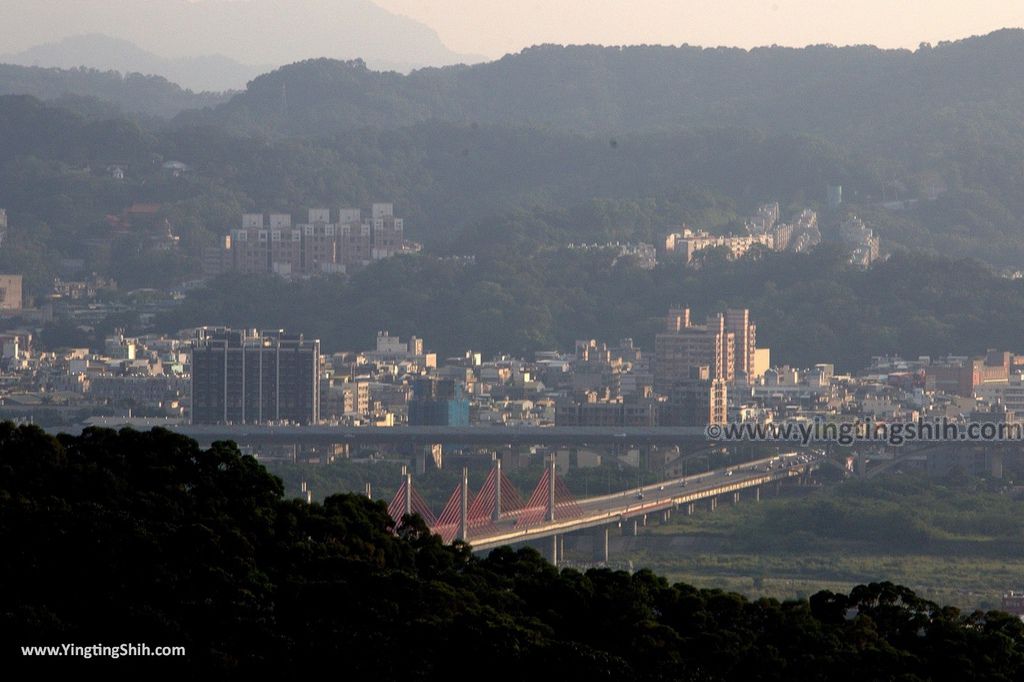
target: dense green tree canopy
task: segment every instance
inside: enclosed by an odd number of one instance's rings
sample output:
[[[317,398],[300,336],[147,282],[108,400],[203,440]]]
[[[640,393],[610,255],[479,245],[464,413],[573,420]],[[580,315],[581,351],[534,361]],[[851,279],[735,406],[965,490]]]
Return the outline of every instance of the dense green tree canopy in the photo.
[[[516,352],[570,345],[576,337],[634,337],[647,346],[667,305],[687,302],[704,314],[726,304],[752,308],[777,360],[799,364],[832,360],[856,368],[874,353],[960,353],[1018,345],[1019,287],[961,259],[967,256],[1012,271],[1024,264],[1024,142],[1018,117],[1024,82],[1013,68],[1024,51],[1024,32],[1006,31],[913,52],[825,46],[744,50],[651,47],[617,48],[542,46],[480,67],[420,70],[408,76],[370,72],[361,64],[322,60],[297,64],[256,79],[248,90],[214,111],[182,117],[172,125],[119,118],[115,111],[71,97],[45,103],[28,96],[0,96],[0,203],[12,224],[0,254],[0,271],[25,274],[28,294],[45,293],[66,259],[84,259],[85,271],[111,276],[124,288],[164,287],[199,276],[202,248],[215,244],[248,211],[290,211],[299,219],[307,207],[365,206],[391,200],[429,256],[474,255],[477,262],[399,259],[342,279],[290,284],[224,278],[162,323],[165,329],[199,323],[284,326],[320,336],[329,347],[364,348],[378,327],[424,336],[443,354],[467,348]],[[839,221],[852,210],[880,235],[884,251],[925,251],[941,258],[897,258],[866,273],[844,267],[840,255],[772,256],[741,263],[708,262],[698,271],[668,265],[647,273],[598,255],[567,252],[568,243],[640,240],[656,243],[682,224],[722,232],[738,229],[759,201],[780,200],[785,219],[803,207],[817,208],[825,243],[836,242]],[[160,203],[160,216],[180,238],[178,250],[155,249],[144,229],[112,232],[112,220],[135,202]],[[825,184],[842,183],[846,205],[836,212],[822,207]],[[178,178],[161,169],[168,159],[186,162],[192,171]],[[287,86],[289,111],[280,112],[282,86]],[[112,165],[125,166],[125,179],[111,177]]]
[[[20,644],[141,642],[187,646],[186,660],[160,659],[160,668],[263,674],[323,665],[352,679],[425,679],[482,674],[499,679],[842,679],[1017,679],[1024,671],[1024,628],[1018,619],[996,612],[965,615],[918,598],[912,591],[886,582],[858,587],[849,595],[821,592],[806,602],[749,601],[740,596],[669,583],[649,572],[557,571],[534,551],[504,548],[478,559],[464,546],[445,547],[414,516],[395,529],[382,503],[355,496],[336,496],[314,505],[283,499],[281,483],[227,442],[202,451],[194,441],[159,430],[147,433],[88,430],[78,437],[51,437],[34,427],[17,427],[0,424],[0,586],[0,635],[4,657],[19,661]],[[148,665],[153,659],[117,663]]]
[[[725,125],[787,133],[813,133],[854,145],[867,144],[878,150],[896,144],[904,154],[924,141],[975,141],[994,134],[1018,136],[1016,114],[1024,96],[1024,81],[1016,67],[1024,56],[1024,31],[1004,30],[981,36],[912,51],[818,45],[797,49],[774,46],[754,49],[648,46],[611,47],[541,45],[492,62],[472,66],[418,70],[408,75],[370,71],[362,61],[311,60],[283,67],[253,80],[246,91],[211,111],[183,114],[180,119],[214,121],[241,129],[284,134],[318,135],[367,127],[396,128],[431,121],[524,126],[602,134]]]
[[[136,73],[124,74],[87,68],[65,69],[21,66],[9,64],[0,64],[0,94],[30,95],[43,100],[55,100],[85,114],[109,116],[112,112],[128,115],[141,115],[155,123],[155,117],[169,118],[185,110],[198,109],[222,103],[230,97],[229,93],[195,93],[184,89],[162,77]]]
[[[1024,282],[995,276],[979,263],[901,253],[866,270],[848,265],[843,250],[823,246],[813,254],[777,254],[707,265],[698,271],[671,263],[647,271],[626,260],[613,261],[612,253],[548,249],[532,251],[498,248],[470,263],[419,256],[384,260],[352,277],[289,283],[273,277],[223,277],[190,294],[183,305],[159,320],[166,331],[207,324],[251,325],[296,330],[320,338],[326,351],[371,349],[376,330],[387,329],[402,336],[417,335],[444,358],[469,350],[527,355],[537,350],[570,349],[576,339],[596,338],[612,342],[629,337],[649,353],[671,305],[690,305],[697,320],[730,307],[749,307],[758,326],[758,344],[772,349],[773,363],[808,367],[820,362],[835,362],[841,370],[861,370],[874,355],[895,354],[911,357],[984,352],[988,347],[1019,351],[1024,321]],[[531,231],[530,223],[512,221],[505,236],[513,244],[530,241],[519,230]]]

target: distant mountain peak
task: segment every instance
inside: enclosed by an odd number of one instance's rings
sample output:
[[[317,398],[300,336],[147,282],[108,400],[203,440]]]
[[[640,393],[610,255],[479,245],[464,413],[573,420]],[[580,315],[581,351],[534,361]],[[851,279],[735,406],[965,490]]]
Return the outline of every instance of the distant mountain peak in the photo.
[[[12,52],[37,60],[45,56],[52,66],[67,66],[69,62],[53,63],[64,52],[84,49],[95,63],[102,54],[110,65],[112,56],[141,60],[159,55],[162,62],[202,59],[201,68],[191,61],[191,87],[209,66],[210,54],[256,71],[230,83],[231,88],[241,88],[250,77],[273,66],[311,58],[364,59],[370,68],[407,71],[424,66],[440,66],[479,59],[449,51],[433,29],[410,18],[393,14],[367,0],[260,0],[78,0],[4,0],[0,5],[0,25],[5,26],[5,43]]]
[[[25,66],[53,67],[65,69],[83,67],[127,73],[137,72],[146,75],[157,75],[192,91],[226,91],[243,89],[247,82],[270,67],[245,65],[221,55],[208,55],[191,57],[167,58],[145,50],[128,40],[98,33],[90,33],[64,37],[58,41],[35,46],[19,53],[0,56],[0,62]]]

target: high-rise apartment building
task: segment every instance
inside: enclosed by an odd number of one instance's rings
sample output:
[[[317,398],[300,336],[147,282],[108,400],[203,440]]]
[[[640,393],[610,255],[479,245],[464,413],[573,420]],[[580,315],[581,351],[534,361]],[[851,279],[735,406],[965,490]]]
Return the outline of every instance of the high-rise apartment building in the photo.
[[[449,379],[418,378],[412,384],[413,393],[412,398],[408,403],[408,424],[413,425],[436,426],[465,426],[469,424],[469,401],[465,398],[461,385]]]
[[[668,400],[661,404],[659,424],[663,426],[705,426],[709,424],[725,424],[727,419],[727,387],[725,381],[712,375],[709,366],[690,367],[688,378],[675,382],[668,392]]]
[[[689,308],[674,308],[669,311],[665,332],[655,335],[655,361],[654,374],[655,390],[665,394],[675,383],[688,379],[691,367],[706,365],[710,368],[713,376],[731,382],[734,374],[735,337],[726,331],[724,317],[720,315],[709,319],[706,325],[692,325]]]
[[[568,398],[557,401],[555,409],[555,422],[557,426],[646,427],[659,425],[659,403],[652,398],[635,395],[621,396],[611,399],[599,399],[595,392],[591,391],[584,393],[582,399]]]
[[[867,267],[880,257],[880,242],[878,236],[860,219],[854,215],[850,215],[840,224],[839,236],[847,246],[851,249],[850,262],[863,267]]]
[[[309,209],[309,223],[299,226],[302,232],[300,266],[304,271],[319,272],[330,272],[338,266],[338,252],[337,248],[338,226],[332,223],[330,217],[330,211],[326,209]]]
[[[320,398],[320,416],[323,421],[336,420],[348,417],[367,417],[370,413],[369,381],[351,381],[335,377],[321,379]]]
[[[221,248],[231,255],[224,260],[228,270],[245,273],[271,272],[283,275],[307,275],[338,272],[395,255],[402,250],[404,243],[404,220],[394,216],[393,204],[372,204],[370,220],[363,220],[360,209],[341,208],[333,219],[329,209],[317,208],[308,210],[308,222],[293,225],[291,216],[286,214],[244,214],[241,228],[232,230],[230,237]],[[211,256],[207,258],[212,264],[216,260]]]
[[[708,366],[712,378],[730,382],[737,378],[737,374],[749,378],[756,367],[756,326],[750,321],[749,310],[731,310],[711,316],[704,325],[693,325],[689,308],[674,308],[669,311],[665,331],[655,336],[654,381],[656,390],[666,395],[675,384],[691,379],[691,368]]]
[[[684,227],[681,231],[669,234],[665,240],[665,252],[669,257],[678,256],[683,262],[688,263],[692,262],[696,253],[705,249],[718,248],[725,248],[732,259],[742,258],[754,245],[759,245],[769,249],[773,248],[771,235],[766,233],[738,235],[716,235],[703,231],[696,231]]]
[[[748,379],[755,373],[756,325],[750,321],[749,309],[728,309],[725,313],[725,329],[734,335],[735,343],[735,351],[734,370],[737,375],[742,374],[744,379]]]
[[[392,256],[401,248],[404,235],[404,224],[402,219],[394,217],[393,204],[387,203],[372,204],[371,213],[373,242],[372,253],[372,260],[378,260]]]
[[[22,275],[4,274],[0,274],[0,310],[5,311],[16,311],[22,309],[23,302],[22,297]]]
[[[260,332],[222,328],[199,328],[193,343],[191,365],[192,376],[191,407],[193,424],[248,424],[286,421],[301,424],[314,424],[319,421],[320,401],[319,361],[320,353],[319,340],[307,340],[301,335],[287,334],[280,330]]]

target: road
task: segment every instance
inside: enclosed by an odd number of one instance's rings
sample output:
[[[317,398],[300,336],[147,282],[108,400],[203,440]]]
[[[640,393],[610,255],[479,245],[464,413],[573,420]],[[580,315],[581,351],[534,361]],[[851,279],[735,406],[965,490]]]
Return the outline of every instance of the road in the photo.
[[[174,425],[166,428],[208,445],[217,440],[233,440],[239,444],[266,443],[299,444],[303,443],[316,444],[349,443],[366,445],[388,443],[475,445],[579,445],[616,444],[637,446],[678,444],[684,442],[707,442],[704,427],[586,427],[416,426],[377,427],[230,425]]]
[[[582,514],[574,518],[560,519],[538,523],[526,528],[517,527],[516,514],[510,514],[502,521],[470,533],[468,540],[476,550],[484,550],[506,544],[528,541],[588,528],[614,524],[722,495],[751,489],[803,475],[816,466],[825,455],[815,452],[795,452],[741,464],[609,495],[587,498],[577,502]]]

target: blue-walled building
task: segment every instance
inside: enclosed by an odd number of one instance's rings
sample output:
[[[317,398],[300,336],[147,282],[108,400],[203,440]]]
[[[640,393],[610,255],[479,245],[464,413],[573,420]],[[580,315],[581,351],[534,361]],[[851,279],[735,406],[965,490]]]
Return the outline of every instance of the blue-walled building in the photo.
[[[408,405],[408,424],[418,426],[469,426],[469,402],[464,395],[462,386],[449,379],[442,380],[421,378],[413,382],[413,396]]]

